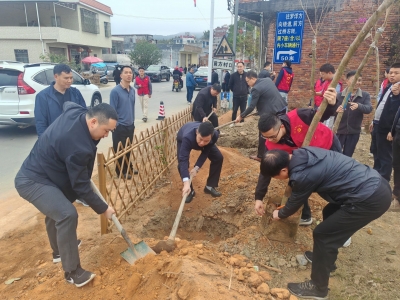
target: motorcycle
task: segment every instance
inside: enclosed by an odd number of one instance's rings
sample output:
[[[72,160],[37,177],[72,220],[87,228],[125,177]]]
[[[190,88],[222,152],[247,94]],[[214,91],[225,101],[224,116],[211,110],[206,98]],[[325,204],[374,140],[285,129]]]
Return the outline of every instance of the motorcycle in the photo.
[[[104,75],[100,77],[100,83],[105,84],[107,84],[108,83],[107,74],[104,74]]]
[[[183,89],[183,84],[181,84],[180,80],[180,76],[176,74],[173,75],[173,80],[172,91],[174,91],[175,89],[176,92],[181,91],[182,87]]]

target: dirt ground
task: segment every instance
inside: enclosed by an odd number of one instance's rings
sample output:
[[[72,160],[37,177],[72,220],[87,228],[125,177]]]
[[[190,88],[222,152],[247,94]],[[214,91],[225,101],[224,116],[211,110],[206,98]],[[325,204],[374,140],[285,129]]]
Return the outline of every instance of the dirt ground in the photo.
[[[203,193],[209,166],[207,162],[193,181],[197,193],[192,203],[185,205],[177,236],[177,248],[174,252],[146,256],[131,266],[121,258],[120,253],[128,247],[117,231],[100,237],[99,217],[90,209],[77,205],[79,215],[78,236],[83,242],[80,253],[82,267],[97,274],[93,282],[82,288],[76,288],[64,282],[61,264],[53,264],[44,224],[44,216],[38,213],[36,224],[7,234],[0,241],[0,299],[158,299],[162,300],[195,299],[297,299],[284,290],[288,282],[302,281],[310,276],[310,264],[300,266],[295,256],[312,248],[312,230],[321,219],[321,209],[327,203],[314,193],[309,200],[315,222],[310,226],[299,228],[296,240],[290,243],[272,241],[263,236],[260,226],[260,218],[254,212],[254,190],[258,175],[259,163],[248,158],[248,154],[255,154],[257,143],[257,118],[247,118],[243,126],[224,128],[218,144],[224,156],[224,161],[219,190],[223,193],[222,197],[214,199]],[[400,267],[399,213],[389,212],[355,234],[350,247],[340,249],[337,263],[338,269],[330,279],[330,299],[399,299]],[[181,200],[181,183],[176,166],[172,166],[170,173],[159,186],[159,190],[138,205],[132,214],[122,222],[133,241],[142,240],[152,247],[161,239],[168,236]],[[369,155],[370,135],[362,134],[354,158],[370,166],[373,160]],[[283,194],[285,183],[273,180],[267,198],[278,199]],[[220,117],[220,125],[230,121],[229,113]],[[192,151],[191,162],[195,162],[200,153]],[[21,278],[11,284],[4,283],[12,278]],[[279,272],[273,271],[270,267],[282,270]]]

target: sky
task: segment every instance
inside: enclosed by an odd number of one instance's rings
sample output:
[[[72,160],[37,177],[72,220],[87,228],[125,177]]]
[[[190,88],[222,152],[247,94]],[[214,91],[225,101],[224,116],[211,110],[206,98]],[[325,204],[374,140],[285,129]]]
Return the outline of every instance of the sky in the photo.
[[[179,32],[202,32],[210,29],[211,0],[197,0],[197,7],[194,7],[194,0],[124,0],[120,1],[116,0],[97,0],[100,2],[111,7],[114,15],[111,19],[111,26],[112,34],[139,34],[168,35],[175,34]],[[231,14],[227,9],[227,0],[215,0],[214,19],[214,28],[226,24],[231,25]]]

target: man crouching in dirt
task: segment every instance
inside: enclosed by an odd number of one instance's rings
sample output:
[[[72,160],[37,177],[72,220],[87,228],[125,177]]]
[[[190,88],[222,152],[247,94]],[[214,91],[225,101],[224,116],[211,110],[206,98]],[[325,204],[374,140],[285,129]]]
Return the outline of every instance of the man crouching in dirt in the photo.
[[[222,194],[215,189],[218,185],[223,162],[223,157],[216,145],[219,136],[219,132],[215,130],[211,122],[189,122],[182,126],[177,135],[177,146],[178,168],[179,172],[184,184],[182,191],[182,196],[187,195],[186,203],[190,203],[193,199],[195,192],[189,178],[190,176],[195,177],[207,158],[211,161],[208,180],[203,191],[213,197],[220,197]],[[191,150],[201,150],[201,153],[193,169],[189,173],[189,160]]]
[[[388,182],[375,170],[354,160],[340,153],[313,147],[305,147],[294,150],[292,155],[282,150],[272,150],[265,153],[261,163],[260,171],[263,175],[282,180],[289,179],[289,184],[292,188],[292,193],[283,209],[273,211],[273,219],[277,220],[289,217],[297,211],[307,200],[312,193],[316,192],[329,203],[323,209],[323,222],[316,226],[313,232],[314,245],[313,251],[305,254],[312,263],[311,280],[300,283],[288,283],[288,288],[291,293],[299,297],[304,297],[310,299],[328,299],[328,287],[330,272],[336,269],[335,262],[337,258],[338,248],[357,231],[382,215],[387,211],[391,203],[391,189]]]
[[[61,260],[66,281],[79,287],[83,286],[94,278],[95,274],[84,270],[80,264],[77,235],[76,231],[78,219],[78,214],[72,203],[77,199],[84,199],[97,214],[105,214],[106,218],[111,218],[114,210],[99,198],[93,191],[91,187],[91,178],[97,149],[96,146],[101,138],[107,137],[109,132],[115,129],[118,117],[116,111],[109,105],[104,103],[88,109],[71,102],[65,102],[64,111],[48,128],[39,138],[17,174],[15,180],[15,186],[20,196],[28,201],[46,216],[45,221],[48,236],[53,253],[53,263]]]

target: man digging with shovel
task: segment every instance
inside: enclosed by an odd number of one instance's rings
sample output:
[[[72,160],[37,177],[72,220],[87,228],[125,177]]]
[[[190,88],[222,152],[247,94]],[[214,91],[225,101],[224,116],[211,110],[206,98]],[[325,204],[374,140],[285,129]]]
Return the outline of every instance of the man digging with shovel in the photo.
[[[115,130],[118,117],[116,112],[110,105],[103,103],[93,107],[88,110],[72,102],[65,102],[64,111],[47,129],[39,138],[17,174],[15,180],[15,186],[20,196],[28,201],[46,216],[45,220],[47,233],[53,253],[53,259],[61,259],[66,281],[79,287],[83,286],[94,278],[95,274],[85,270],[81,267],[78,249],[78,244],[76,231],[78,219],[78,214],[72,203],[77,199],[85,199],[91,208],[98,214],[104,214],[108,219],[115,213],[113,209],[100,199],[93,191],[91,187],[91,177],[97,150],[96,146],[101,138],[107,137],[110,131]]]
[[[289,179],[289,184],[292,188],[292,192],[285,206],[279,210],[273,210],[273,219],[277,220],[289,217],[295,213],[300,207],[306,203],[310,195],[315,192],[328,202],[323,211],[323,222],[316,226],[313,232],[314,243],[312,257],[312,263],[311,280],[299,283],[288,283],[288,290],[295,296],[310,299],[328,299],[328,287],[330,272],[336,269],[335,263],[338,253],[338,248],[356,232],[385,213],[391,205],[391,189],[388,182],[375,170],[358,162],[351,158],[336,152],[313,147],[305,147],[294,150],[292,155],[282,150],[272,150],[265,153],[260,166],[261,173],[265,176],[281,180]]]

